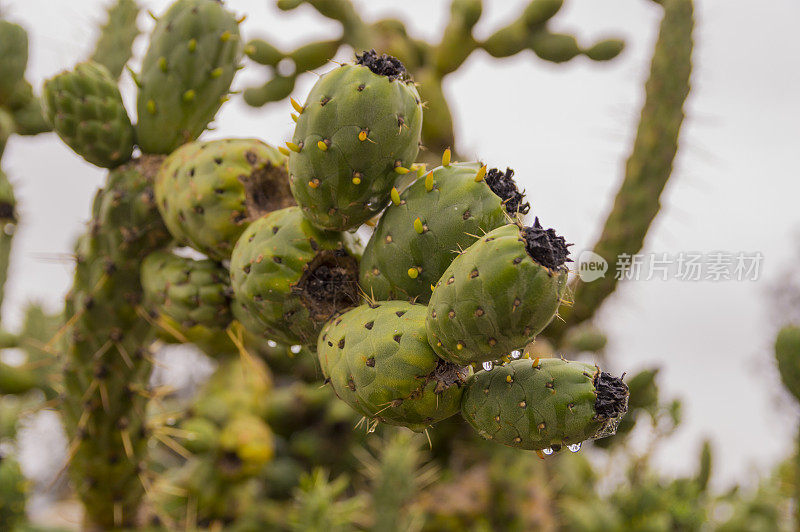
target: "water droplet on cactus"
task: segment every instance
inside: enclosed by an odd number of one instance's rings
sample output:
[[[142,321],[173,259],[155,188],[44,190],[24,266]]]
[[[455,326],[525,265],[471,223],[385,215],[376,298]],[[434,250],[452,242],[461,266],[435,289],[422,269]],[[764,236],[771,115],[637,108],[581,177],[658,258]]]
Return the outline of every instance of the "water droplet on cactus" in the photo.
[[[294,354],[297,354],[301,352],[302,346],[298,345],[293,345],[290,347],[290,351]]]
[[[544,455],[551,455],[555,452],[554,451],[551,447],[548,447],[541,450]]]
[[[490,361],[486,362],[483,362],[482,366],[485,371],[491,371],[493,368],[493,363]]]
[[[372,211],[379,211],[383,204],[380,197],[376,196],[372,196],[367,202],[367,208]]]
[[[277,342],[276,342],[272,340],[268,340],[267,343],[267,344],[270,348],[274,348],[277,347]]]
[[[518,350],[513,350],[510,355],[511,355],[511,358],[516,360],[520,358],[522,353]]]
[[[571,444],[567,446],[570,451],[574,453],[577,453],[581,448],[581,443],[579,442],[580,443]]]

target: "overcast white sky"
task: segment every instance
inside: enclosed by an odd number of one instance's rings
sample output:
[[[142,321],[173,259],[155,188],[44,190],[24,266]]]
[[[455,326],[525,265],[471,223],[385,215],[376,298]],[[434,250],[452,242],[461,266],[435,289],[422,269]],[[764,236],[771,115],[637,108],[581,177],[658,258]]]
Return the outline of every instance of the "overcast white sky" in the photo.
[[[800,7],[797,1],[699,0],[693,89],[674,177],[663,199],[664,208],[645,244],[648,252],[676,254],[682,251],[761,251],[765,257],[759,282],[718,282],[643,281],[626,283],[605,308],[600,322],[611,335],[610,354],[615,370],[632,372],[656,364],[662,366],[661,385],[667,393],[685,398],[686,424],[657,458],[666,471],[678,473],[693,469],[699,439],[709,435],[717,447],[718,483],[745,480],[791,451],[799,411],[780,392],[770,349],[777,323],[770,319],[765,285],[787,266],[795,245],[792,236],[800,224],[800,98],[799,46],[795,33]],[[528,52],[500,63],[476,52],[459,72],[449,78],[446,89],[455,113],[462,148],[493,165],[514,167],[538,216],[568,237],[578,251],[592,245],[621,177],[637,121],[661,8],[646,0],[569,0],[553,27],[576,33],[583,44],[608,35],[622,36],[629,44],[622,58],[599,66],[581,58],[560,66],[543,63]],[[71,252],[74,239],[83,229],[93,194],[104,174],[75,156],[52,134],[35,138],[14,138],[2,162],[15,184],[22,214],[4,314],[10,324],[18,323],[21,303],[35,298],[57,309],[71,281],[71,264],[58,257]],[[6,17],[24,24],[32,35],[30,76],[35,84],[88,56],[105,0],[5,0]],[[278,11],[269,0],[228,0],[228,6],[249,16],[243,27],[248,37],[263,35],[286,50],[314,38],[334,36],[338,27],[305,8],[287,14]],[[237,99],[224,107],[211,138],[252,135],[276,144],[290,137],[289,104],[253,110]],[[446,20],[449,2],[425,0],[359,0],[355,3],[367,19],[400,15],[415,35],[435,40]],[[525,0],[485,0],[485,15],[475,31],[482,37],[516,16]],[[306,74],[293,95],[302,101],[315,78]],[[237,78],[240,86],[261,75],[253,64]],[[159,14],[169,2],[165,0],[142,2]],[[131,80],[126,80],[126,98],[131,101]]]

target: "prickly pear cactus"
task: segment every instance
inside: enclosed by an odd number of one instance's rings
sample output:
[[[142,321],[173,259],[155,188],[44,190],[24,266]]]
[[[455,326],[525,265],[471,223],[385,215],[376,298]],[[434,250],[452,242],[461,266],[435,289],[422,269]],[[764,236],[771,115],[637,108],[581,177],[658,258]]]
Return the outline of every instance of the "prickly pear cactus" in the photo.
[[[305,218],[299,207],[289,207],[266,215],[252,223],[239,238],[231,257],[231,280],[235,296],[234,313],[253,334],[290,344],[315,345],[321,327],[334,313],[357,303],[358,295],[357,289],[358,261],[353,252],[351,237],[343,233],[324,231],[316,228]]]
[[[555,316],[565,291],[568,273],[564,265],[568,255],[567,244],[552,229],[544,230],[537,220],[532,227],[523,227],[511,224],[495,229],[479,239],[452,262],[435,286],[428,308],[426,327],[429,340],[439,356],[451,362],[465,364],[497,359],[528,344]]]
[[[227,97],[231,83],[240,61],[243,47],[236,18],[218,0],[178,0],[159,18],[155,28],[137,80],[139,87],[137,103],[138,114],[137,133],[138,142],[145,153],[168,154],[182,144],[195,139],[201,134]]]
[[[621,380],[601,371],[591,364],[555,359],[520,359],[487,371],[476,372],[468,382],[461,406],[462,416],[484,438],[512,447],[535,450],[557,450],[564,446],[573,446],[583,441],[613,434],[617,423],[627,410],[628,389]]]
[[[780,330],[775,343],[775,354],[781,378],[785,387],[800,402],[800,327],[793,325],[787,325]]]
[[[424,329],[425,307],[401,301],[389,301],[359,306],[331,319],[325,326],[319,338],[317,350],[324,377],[329,381],[338,397],[369,419],[407,427],[419,431],[458,412],[463,391],[462,386],[469,374],[469,369],[440,360],[428,344]]]
[[[231,291],[228,271],[216,262],[209,260],[197,260],[180,257],[165,251],[157,251],[147,256],[141,265],[141,281],[144,292],[145,304],[156,313],[165,315],[187,329],[198,326],[217,330],[218,334],[230,324],[232,317],[230,309]]]
[[[46,106],[46,114],[56,132],[67,145],[89,162],[101,167],[112,168],[129,161],[134,145],[134,130],[123,103],[117,83],[105,67],[96,63],[88,62],[77,65],[72,71],[66,71],[45,82],[43,96]]]
[[[11,456],[0,456],[0,524],[3,530],[16,531],[16,526],[22,523],[25,518],[26,497],[28,489],[26,480],[22,474],[19,464]]]
[[[395,195],[393,201],[383,214],[365,250],[360,269],[360,284],[365,293],[376,300],[407,299],[427,303],[431,295],[431,286],[437,282],[459,251],[468,248],[477,237],[505,224],[518,213],[525,214],[530,208],[512,180],[513,170],[509,169],[504,173],[495,169],[488,170],[480,163],[448,163],[421,177],[401,194]]]
[[[296,106],[299,115],[290,148],[289,169],[292,192],[303,212],[316,226],[330,230],[344,230],[358,226],[381,211],[389,202],[390,192],[398,176],[408,172],[418,153],[422,120],[422,108],[418,92],[398,59],[370,51],[357,56],[356,64],[343,65],[323,75],[313,87],[303,107]]]
[[[28,38],[27,33],[21,26],[4,20],[0,20],[0,102],[7,102],[12,96],[17,86],[22,81],[27,66],[28,56]]]
[[[289,190],[286,157],[275,149],[256,139],[225,139],[206,142],[195,142],[184,145],[168,156],[156,179],[155,192],[159,210],[169,230],[178,241],[187,244],[217,260],[229,259],[234,245],[248,223],[269,212],[293,205],[294,201]]]

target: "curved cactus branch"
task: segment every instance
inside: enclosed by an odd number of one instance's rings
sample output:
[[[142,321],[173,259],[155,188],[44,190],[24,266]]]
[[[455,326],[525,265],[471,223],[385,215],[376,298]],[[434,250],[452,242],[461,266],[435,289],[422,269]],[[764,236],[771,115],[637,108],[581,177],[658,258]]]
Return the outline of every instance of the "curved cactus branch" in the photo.
[[[297,57],[302,50],[314,50],[317,67],[333,58],[341,45],[348,45],[358,51],[372,48],[399,58],[419,84],[420,95],[426,103],[426,113],[423,125],[422,141],[436,160],[445,149],[456,146],[452,115],[442,89],[443,78],[459,68],[475,50],[483,49],[495,57],[506,57],[530,49],[543,60],[560,63],[582,54],[592,60],[609,60],[622,51],[622,42],[615,39],[600,42],[583,49],[573,36],[555,34],[548,31],[547,22],[562,8],[563,0],[532,0],[513,23],[499,30],[484,42],[476,41],[471,31],[482,15],[482,0],[452,0],[450,19],[439,43],[430,43],[416,39],[409,35],[402,21],[387,19],[368,24],[359,15],[350,0],[280,0],[276,3],[280,9],[288,11],[307,3],[323,16],[342,24],[342,37],[338,40],[313,43],[287,55],[264,40],[256,39],[248,44],[248,57],[270,68],[273,76],[261,86],[245,89],[244,100],[254,107],[285,99],[292,92],[297,75],[316,67],[298,62]],[[284,76],[278,73],[277,64],[287,58],[293,60],[296,67],[293,73]]]
[[[664,13],[651,65],[650,76],[646,84],[646,96],[633,149],[626,166],[626,173],[600,237],[593,249],[613,266],[622,254],[637,254],[642,248],[645,237],[661,206],[660,198],[672,173],[673,162],[677,152],[679,135],[684,116],[684,104],[690,89],[691,60],[693,43],[692,36],[694,25],[692,0],[663,0]],[[617,279],[612,273],[588,284],[577,280],[574,286],[574,306],[562,310],[563,321],[554,323],[544,334],[554,339],[562,338],[567,329],[592,318],[605,300],[617,288]]]

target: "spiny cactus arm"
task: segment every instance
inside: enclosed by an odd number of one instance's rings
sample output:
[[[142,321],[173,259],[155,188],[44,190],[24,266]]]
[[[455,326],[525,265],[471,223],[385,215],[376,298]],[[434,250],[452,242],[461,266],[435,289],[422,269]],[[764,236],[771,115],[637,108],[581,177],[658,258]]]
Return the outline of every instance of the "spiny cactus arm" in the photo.
[[[91,60],[106,67],[114,79],[119,78],[126,64],[132,56],[132,49],[133,43],[140,31],[136,21],[141,9],[135,0],[117,0],[107,8],[107,19],[100,32]]]
[[[76,254],[77,262],[74,285],[67,299],[66,314],[69,318],[64,381],[66,392],[64,403],[65,420],[71,443],[70,469],[76,490],[85,506],[87,527],[106,529],[134,525],[143,490],[139,475],[147,440],[144,417],[151,360],[147,350],[152,338],[152,328],[141,315],[140,303],[142,291],[139,280],[140,263],[147,251],[166,245],[170,240],[153,201],[152,184],[153,175],[162,157],[145,157],[110,172],[106,186],[96,197],[89,232],[80,240]]]
[[[650,75],[646,85],[646,96],[632,153],[626,164],[626,173],[600,237],[593,249],[613,267],[619,255],[639,253],[648,231],[660,208],[660,197],[670,178],[678,146],[679,135],[684,116],[684,104],[690,89],[691,60],[693,43],[692,36],[694,25],[692,0],[663,0],[664,14],[652,61]],[[559,340],[568,328],[592,318],[605,300],[617,287],[616,275],[609,274],[590,283],[575,282],[574,291],[574,306],[562,310],[563,322],[555,322],[545,335]]]

